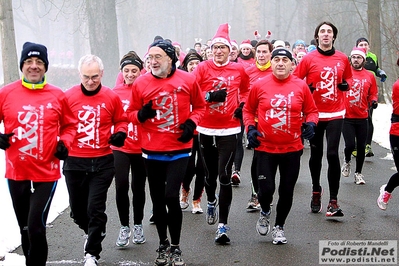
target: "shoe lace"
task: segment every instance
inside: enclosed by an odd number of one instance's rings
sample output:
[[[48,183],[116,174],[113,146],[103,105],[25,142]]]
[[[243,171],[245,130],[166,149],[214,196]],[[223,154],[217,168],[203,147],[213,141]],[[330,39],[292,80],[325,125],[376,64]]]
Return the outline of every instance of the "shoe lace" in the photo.
[[[230,230],[230,227],[229,227],[225,225],[222,226],[218,228],[218,233],[221,234],[225,233]]]
[[[339,207],[336,200],[331,200],[329,203],[329,208],[330,208],[334,210],[339,209]]]
[[[209,204],[208,202],[207,209],[207,213],[209,216],[213,216],[214,214],[215,208],[216,208],[215,204]]]
[[[124,239],[128,238],[129,234],[129,229],[124,227],[122,229],[121,227],[120,234],[120,238],[123,239]]]
[[[134,233],[136,236],[140,236],[140,238],[143,234],[143,228],[139,225],[135,225],[134,228]]]
[[[170,255],[170,259],[175,262],[181,262],[183,261],[181,257],[181,251],[179,249],[175,249]]]
[[[275,234],[273,235],[277,238],[281,238],[286,236],[285,235],[283,229],[279,228],[281,227],[276,227]]]
[[[384,203],[387,203],[392,196],[391,193],[385,191],[382,198]]]
[[[317,205],[321,205],[320,204],[321,193],[319,192],[313,192],[312,195],[312,202],[313,204],[319,206]]]

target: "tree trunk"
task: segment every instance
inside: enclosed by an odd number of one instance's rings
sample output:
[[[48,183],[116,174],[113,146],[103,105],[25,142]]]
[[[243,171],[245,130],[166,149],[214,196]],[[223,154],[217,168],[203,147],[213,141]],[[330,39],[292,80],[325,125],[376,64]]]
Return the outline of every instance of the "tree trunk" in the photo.
[[[7,84],[19,79],[19,72],[18,59],[16,49],[15,34],[13,16],[12,4],[12,0],[2,0],[0,7],[0,29],[1,35],[2,53],[2,57],[4,80],[4,84]]]
[[[371,46],[371,51],[376,54],[379,61],[380,68],[382,68],[380,58],[381,60],[381,40],[380,5],[380,0],[368,0],[368,6],[367,13],[368,17],[369,35],[369,39]],[[384,87],[380,82],[379,87],[378,99],[380,103],[385,103],[384,92]]]
[[[91,53],[101,58],[104,64],[104,75],[102,80],[102,84],[111,88],[115,85],[115,81],[119,71],[119,51],[118,38],[117,23],[115,1],[103,0],[86,0],[86,7],[88,18],[89,37],[90,43]]]

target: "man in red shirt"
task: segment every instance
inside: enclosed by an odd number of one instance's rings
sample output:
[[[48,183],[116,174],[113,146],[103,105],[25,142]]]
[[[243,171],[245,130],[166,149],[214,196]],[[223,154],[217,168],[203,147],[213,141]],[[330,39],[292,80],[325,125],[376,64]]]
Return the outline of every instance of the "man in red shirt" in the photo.
[[[63,91],[59,88],[47,83],[46,74],[49,64],[48,60],[47,49],[44,45],[27,42],[23,46],[20,61],[20,68],[23,74],[22,79],[9,84],[0,89],[0,122],[4,123],[4,134],[0,132],[0,148],[6,151],[6,177],[21,235],[22,248],[26,261],[26,265],[37,266],[42,266],[46,265],[48,250],[46,235],[46,222],[57,183],[61,176],[60,167],[60,160],[66,159],[75,135],[77,127],[77,121],[74,117]]]
[[[290,74],[293,63],[292,54],[284,48],[276,48],[272,54],[272,63],[273,74],[255,82],[251,89],[246,103],[244,107],[244,122],[246,127],[249,144],[257,151],[257,164],[258,196],[261,207],[260,217],[256,225],[256,229],[260,235],[268,235],[270,228],[271,205],[275,188],[275,179],[277,168],[280,172],[279,198],[277,204],[275,225],[272,232],[273,244],[283,244],[287,243],[284,231],[284,224],[292,205],[294,188],[299,175],[300,163],[300,158],[303,152],[302,138],[311,139],[314,134],[314,129],[318,121],[318,112],[311,94],[305,82]]]
[[[166,41],[157,41],[150,45],[148,52],[152,72],[139,77],[132,86],[131,104],[127,111],[129,119],[134,124],[140,124],[142,137],[141,142],[141,148],[147,171],[150,193],[153,205],[153,212],[159,240],[158,256],[155,261],[155,265],[186,265],[181,256],[180,239],[182,224],[182,211],[180,207],[179,192],[187,167],[188,161],[192,151],[192,140],[196,126],[200,122],[205,109],[205,103],[199,87],[194,75],[175,68],[177,59],[174,47]],[[171,242],[167,234],[169,228]]]
[[[114,159],[110,144],[117,147],[122,147],[127,134],[127,117],[124,111],[119,96],[109,88],[101,84],[104,68],[101,58],[94,55],[86,55],[81,58],[78,65],[81,83],[69,89],[65,93],[73,113],[78,120],[78,129],[69,154],[63,166],[63,172],[66,178],[71,210],[71,217],[74,221],[87,235],[87,241],[84,246],[85,260],[85,266],[97,265],[102,249],[102,242],[106,234],[106,228],[107,216],[105,212],[106,206],[107,193],[115,174]],[[115,133],[111,134],[112,126]]]
[[[352,77],[352,73],[348,58],[344,53],[336,50],[333,45],[337,37],[338,30],[331,22],[322,22],[315,29],[314,37],[318,45],[317,50],[304,57],[301,62],[296,68],[293,74],[302,79],[306,78],[306,81],[313,94],[314,99],[319,112],[319,122],[316,129],[314,138],[310,140],[311,152],[309,164],[313,186],[312,190],[311,209],[312,213],[318,213],[322,211],[322,207],[321,196],[323,192],[320,182],[323,152],[323,143],[324,135],[326,135],[328,169],[327,174],[330,193],[330,199],[327,209],[326,216],[342,217],[343,213],[338,204],[337,198],[340,184],[341,169],[338,151],[344,116],[345,116],[344,92],[349,89],[347,81]]]
[[[193,72],[201,88],[204,97],[207,103],[205,113],[197,129],[201,146],[201,155],[203,158],[206,178],[205,183],[205,188],[208,200],[207,211],[206,217],[208,224],[212,225],[216,223],[218,219],[217,205],[219,204],[220,216],[218,228],[215,239],[215,243],[225,244],[231,241],[226,233],[229,229],[227,225],[229,210],[232,200],[232,191],[231,182],[232,166],[236,149],[238,135],[241,131],[240,118],[242,118],[242,108],[248,93],[249,83],[249,79],[242,65],[228,61],[231,48],[229,35],[228,24],[221,24],[218,30],[212,41],[211,48],[214,56],[212,60],[208,60],[201,62]],[[215,194],[218,180],[219,177],[220,186],[219,201]]]
[[[354,181],[357,185],[366,184],[361,173],[365,157],[365,151],[367,135],[363,133],[368,131],[368,107],[371,106],[374,110],[378,105],[378,91],[374,74],[364,68],[366,60],[366,49],[354,47],[350,56],[350,61],[352,68],[353,78],[348,80],[350,88],[345,94],[345,101],[346,111],[343,128],[343,135],[345,143],[345,147],[344,152],[345,156],[345,160],[341,170],[343,177],[349,177],[351,170],[350,165],[351,155],[356,146],[357,153],[356,160],[356,168],[354,176]]]

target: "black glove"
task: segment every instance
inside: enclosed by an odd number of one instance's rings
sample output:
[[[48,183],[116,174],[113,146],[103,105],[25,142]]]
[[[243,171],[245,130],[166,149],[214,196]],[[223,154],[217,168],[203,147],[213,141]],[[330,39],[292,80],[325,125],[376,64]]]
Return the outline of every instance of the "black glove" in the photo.
[[[258,136],[262,136],[260,132],[257,130],[255,126],[251,125],[249,126],[248,127],[247,137],[249,144],[249,146],[253,148],[256,148],[260,146],[260,142],[257,138]]]
[[[126,140],[127,134],[124,132],[117,132],[111,135],[109,140],[108,143],[114,146],[118,147],[122,147],[124,144],[125,138]]]
[[[378,102],[374,100],[371,102],[371,106],[374,110],[375,109],[378,107]]]
[[[341,84],[340,82],[337,86],[339,90],[343,91],[347,91],[349,90],[349,86],[347,82],[344,80],[343,79]]]
[[[56,157],[60,160],[65,160],[68,156],[68,150],[65,145],[63,141],[61,140],[59,140],[57,144],[56,151],[57,152],[53,155]]]
[[[182,134],[177,140],[181,142],[186,143],[190,141],[193,137],[195,128],[196,128],[196,124],[190,119],[188,119],[182,124],[181,124],[179,128],[183,130],[183,132]]]
[[[315,134],[315,130],[316,124],[312,122],[302,123],[302,137],[309,140],[313,138]]]
[[[220,90],[212,92],[208,92],[207,94],[206,101],[209,102],[224,102],[226,99],[227,94],[226,89],[222,89],[224,90]]]
[[[241,102],[239,106],[234,112],[234,117],[241,119],[242,119],[242,109],[244,105],[244,102],[242,102],[242,104]]]
[[[384,71],[380,69],[378,69],[377,72],[377,76],[380,77],[380,81],[383,82],[385,82],[387,78],[387,76],[385,72],[386,71]]]
[[[308,86],[312,94],[314,91],[315,90],[317,89],[314,87],[313,87],[313,83],[309,84],[308,85]]]
[[[4,150],[5,150],[10,147],[11,144],[10,143],[9,138],[14,135],[14,133],[2,134],[0,132],[0,148]]]
[[[147,104],[146,103],[138,113],[138,120],[142,123],[146,121],[147,119],[154,118],[156,115],[156,110],[152,109],[152,100],[150,100]]]

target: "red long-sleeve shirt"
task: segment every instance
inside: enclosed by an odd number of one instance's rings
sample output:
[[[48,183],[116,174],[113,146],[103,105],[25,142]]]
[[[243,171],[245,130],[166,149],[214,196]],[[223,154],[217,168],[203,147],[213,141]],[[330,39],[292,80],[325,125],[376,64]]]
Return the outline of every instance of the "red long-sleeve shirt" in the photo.
[[[114,132],[127,132],[127,117],[124,111],[119,97],[110,88],[103,86],[97,94],[90,96],[83,94],[80,84],[71,88],[65,92],[70,106],[74,115],[78,120],[78,128],[76,136],[72,145],[72,149],[69,153],[69,156],[86,158],[99,157],[113,153],[108,142],[111,135],[111,129],[114,125]]]
[[[71,151],[71,147],[77,128],[77,121],[72,112],[63,91],[61,89],[50,84],[46,84],[43,88],[34,90],[24,87],[21,80],[19,80],[7,85],[0,90],[0,121],[3,121],[5,133],[16,133],[10,139],[11,146],[6,151],[6,170],[5,177],[14,180],[30,180],[36,182],[50,182],[58,180],[61,176],[60,169],[60,162],[54,155],[59,137],[64,143],[67,148]]]
[[[315,51],[306,55],[297,66],[293,74],[302,79],[306,78],[306,83],[311,84],[315,89],[313,93],[313,97],[319,112],[319,117],[320,121],[327,121],[335,119],[344,118],[345,114],[344,92],[338,89],[337,85],[345,80],[346,81],[352,77],[351,67],[347,56],[342,52],[335,50],[334,54],[329,56],[321,54],[319,51]]]
[[[351,89],[345,92],[345,103],[346,111],[345,118],[367,118],[369,105],[373,101],[378,101],[378,91],[374,74],[366,69],[362,68],[361,70],[352,69],[353,77],[347,81]]]
[[[291,75],[283,80],[279,80],[272,74],[254,83],[251,89],[246,103],[243,110],[244,123],[247,129],[251,125],[256,126],[255,118],[257,117],[257,130],[263,135],[258,137],[261,144],[256,150],[272,153],[283,153],[297,151],[303,149],[301,137],[301,127],[305,116],[306,122],[314,122],[316,125],[318,121],[318,111],[307,84],[303,80]]]
[[[249,91],[249,78],[241,64],[230,62],[223,66],[216,66],[212,60],[208,60],[200,63],[193,72],[200,87],[201,87],[203,98],[205,98],[205,93],[225,89],[227,92],[226,102],[207,102],[204,116],[196,131],[206,135],[219,135],[219,136],[236,134],[241,131],[239,119],[234,117],[234,112],[241,102],[245,102]]]
[[[152,119],[148,119],[141,124],[141,131],[142,135],[141,142],[141,146],[144,153],[179,153],[179,151],[192,149],[192,140],[186,143],[183,143],[177,140],[184,132],[179,128],[187,119],[191,119],[197,126],[201,121],[205,108],[205,101],[202,95],[199,87],[193,75],[184,71],[177,69],[172,75],[166,78],[157,78],[150,74],[143,75],[137,78],[133,85],[132,90],[131,103],[127,111],[129,120],[134,124],[140,123],[137,116],[142,107],[152,99],[152,107],[157,113],[156,117]]]
[[[392,100],[393,114],[398,115],[399,117],[399,80],[397,80],[394,84],[392,88]],[[393,135],[399,136],[399,122],[396,122],[391,124],[390,131],[389,133]]]
[[[141,124],[134,124],[130,121],[128,125],[127,137],[125,140],[123,147],[119,147],[111,146],[111,149],[121,151],[126,153],[137,154],[137,153],[141,154],[141,141],[140,143],[141,135],[140,130]],[[119,97],[121,101],[124,111],[126,112],[131,103],[133,99],[131,98],[132,90],[132,84],[128,85],[124,83],[115,87],[113,90]]]

